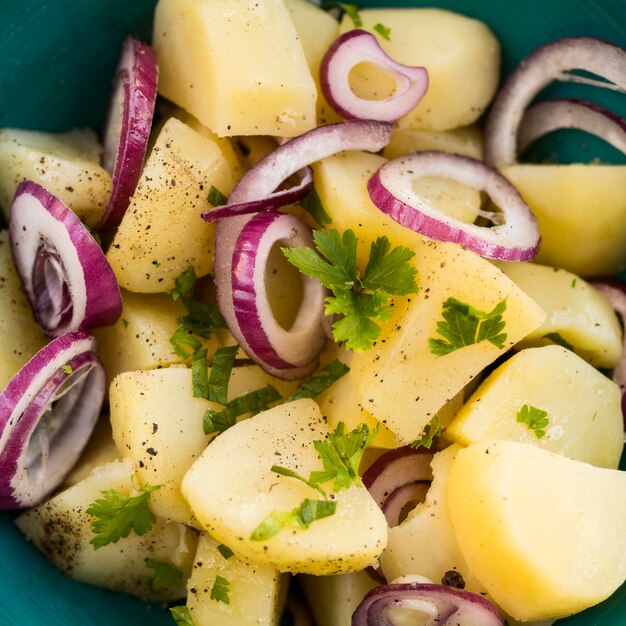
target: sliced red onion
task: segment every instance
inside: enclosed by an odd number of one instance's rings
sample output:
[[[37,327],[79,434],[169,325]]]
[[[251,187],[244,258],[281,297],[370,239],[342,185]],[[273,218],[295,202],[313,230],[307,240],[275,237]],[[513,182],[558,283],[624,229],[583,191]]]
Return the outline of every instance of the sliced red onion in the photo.
[[[418,503],[423,502],[430,487],[430,481],[420,481],[404,485],[394,490],[384,502],[382,507],[382,511],[390,528],[397,526],[403,521],[403,517],[410,509],[415,507]]]
[[[483,597],[474,593],[438,584],[412,583],[403,583],[380,586],[368,592],[354,613],[352,619],[352,626],[401,626],[412,623],[418,623],[422,626],[504,626],[504,622],[495,607]]]
[[[111,230],[119,224],[128,206],[140,176],[145,156],[154,113],[157,92],[158,72],[158,64],[156,54],[150,46],[132,37],[128,37],[124,42],[121,56],[114,80],[112,95],[104,131],[104,150],[103,165],[112,177],[111,192],[106,211],[99,226],[103,230]]]
[[[500,168],[515,163],[517,155],[517,139],[518,127],[525,110],[535,96],[545,87],[554,80],[581,82],[626,92],[626,50],[610,43],[592,38],[581,37],[561,39],[540,47],[523,60],[516,69],[508,78],[499,92],[490,110],[485,130],[485,159],[488,164]],[[587,79],[567,72],[578,69],[587,71],[604,79],[608,82]]]
[[[24,508],[37,504],[57,487],[78,459],[96,423],[105,392],[105,377],[104,370],[95,353],[95,341],[92,336],[81,330],[56,338],[38,352],[14,377],[0,395],[0,509]]]
[[[121,314],[122,306],[121,294],[114,274],[102,250],[78,217],[61,201],[38,184],[31,181],[24,181],[18,187],[11,210],[10,231],[10,242],[16,266],[38,322],[46,334],[53,337],[81,328],[89,328],[113,323]]]
[[[301,181],[296,185],[287,189],[275,192],[264,198],[252,201],[235,203],[208,210],[202,213],[203,219],[207,222],[213,222],[225,218],[254,213],[266,210],[276,209],[291,204],[300,200],[309,192],[313,184],[313,177],[312,170],[307,166],[298,172]]]
[[[394,122],[409,113],[420,101],[426,93],[429,82],[428,73],[425,68],[408,66],[399,63],[390,58],[382,48],[373,34],[360,29],[354,29],[342,35],[330,46],[320,66],[320,79],[323,92],[331,106],[346,119],[365,119],[389,122]],[[358,97],[350,88],[349,77],[351,70],[357,65],[364,62],[372,63],[390,72],[396,82],[394,93],[388,98],[380,100],[369,100]]]
[[[269,305],[264,279],[267,256],[273,244],[280,240],[286,246],[311,245],[310,228],[298,218],[268,211],[263,213],[234,216],[217,222],[215,250],[215,278],[219,308],[236,340],[266,371],[281,378],[292,379],[303,377],[315,370],[317,357],[324,343],[323,314],[325,292],[318,282],[303,276],[304,298],[292,328],[285,330],[276,321]],[[266,199],[285,181],[296,172],[316,161],[344,150],[361,150],[378,151],[388,143],[392,129],[390,124],[371,121],[350,121],[317,128],[287,142],[263,158],[243,176],[231,194],[227,205]]]
[[[373,202],[380,210],[405,227],[431,238],[460,244],[482,256],[507,261],[523,261],[533,258],[538,251],[540,239],[536,218],[515,188],[495,170],[477,160],[459,155],[433,151],[427,151],[407,155],[388,162],[381,167],[368,181],[368,191]],[[414,192],[412,184],[416,178],[437,177],[449,179],[487,193],[495,204],[501,209],[501,213],[480,213],[497,224],[491,228],[464,222],[443,213],[425,199]]]
[[[617,149],[626,154],[626,121],[610,111],[591,102],[572,98],[566,98],[544,101],[530,107],[526,111],[520,125],[518,135],[518,151],[522,152],[536,140],[546,134],[559,129],[570,128],[579,129],[599,137],[603,139]]]

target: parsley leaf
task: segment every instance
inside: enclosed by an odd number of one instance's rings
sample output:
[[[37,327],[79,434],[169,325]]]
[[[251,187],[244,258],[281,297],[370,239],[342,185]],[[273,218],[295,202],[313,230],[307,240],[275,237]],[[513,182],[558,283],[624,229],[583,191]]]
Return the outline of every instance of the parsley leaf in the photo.
[[[382,37],[388,41],[390,41],[391,30],[392,29],[380,23],[376,23],[378,24],[374,25],[373,30],[379,34]]]
[[[314,398],[322,393],[349,371],[349,367],[337,359],[334,359],[318,372],[303,383],[285,402],[289,402],[303,398]]]
[[[524,404],[517,414],[517,422],[524,423],[529,429],[534,431],[538,440],[546,434],[544,428],[549,424],[548,413],[543,410],[533,406]]]
[[[557,332],[551,332],[544,335],[543,334],[543,338],[552,341],[553,343],[563,347],[571,351],[574,351],[574,347]]]
[[[228,560],[230,558],[234,555],[234,552],[229,547],[224,544],[218,544],[217,549],[224,559]]]
[[[222,410],[207,410],[204,415],[203,422],[203,426],[205,434],[210,434],[214,432],[223,432],[232,426],[236,423],[236,418],[248,412],[255,414],[267,409],[268,405],[281,399],[281,395],[271,384],[265,387],[236,398],[230,402]]]
[[[190,358],[193,352],[201,348],[202,344],[191,332],[180,326],[170,338],[170,342],[174,349],[177,355],[183,359],[187,359]],[[186,346],[191,347],[191,351],[187,350]]]
[[[208,195],[207,199],[209,203],[215,207],[224,205],[228,203],[228,198],[215,187],[216,186],[211,185]]]
[[[169,609],[172,616],[177,626],[195,626],[194,622],[188,607],[183,605],[184,606],[180,606],[172,607]]]
[[[321,5],[322,8],[330,8],[337,7],[344,13],[352,20],[354,26],[357,28],[362,26],[362,21],[359,12],[358,6],[354,3],[348,3],[336,2],[322,2]]]
[[[155,593],[159,593],[182,582],[182,572],[168,563],[156,561],[151,559],[146,559],[146,566],[155,572],[153,577],[144,576],[143,579],[148,585],[151,591]]]
[[[411,443],[409,447],[416,448],[423,447],[427,449],[431,449],[434,438],[440,436],[442,432],[441,422],[439,418],[436,414],[431,422],[425,426],[422,436]]]
[[[313,218],[320,226],[325,226],[332,223],[332,219],[326,210],[315,188],[313,188],[306,197],[300,200],[300,204]]]
[[[506,299],[499,302],[491,312],[484,312],[454,298],[448,298],[443,304],[442,314],[444,321],[437,322],[437,332],[445,339],[430,338],[428,344],[431,352],[437,356],[443,356],[463,347],[485,340],[502,349],[508,334],[500,332],[506,327],[502,315],[506,308]]]
[[[223,405],[227,405],[228,401],[227,397],[228,385],[234,363],[238,349],[237,345],[219,348],[214,355],[208,382],[208,399]]]
[[[189,297],[194,289],[197,278],[196,276],[194,267],[192,266],[183,271],[175,280],[175,288],[170,293],[175,301],[183,297]]]
[[[129,535],[132,529],[140,536],[148,532],[156,520],[148,505],[148,499],[151,493],[159,489],[161,485],[152,486],[145,485],[138,496],[130,496],[112,489],[100,491],[104,498],[95,500],[85,512],[96,518],[91,523],[92,529],[95,535],[90,541],[96,550],[110,543],[114,543]]]
[[[369,260],[362,279],[357,264],[357,253],[358,239],[351,229],[341,234],[334,229],[328,231],[313,231],[314,243],[322,257],[310,248],[282,248],[286,258],[305,275],[318,278],[334,294],[326,298],[326,315],[341,315],[333,324],[333,335],[336,341],[345,342],[347,348],[357,351],[367,350],[380,335],[381,327],[377,322],[385,322],[389,320],[392,310],[389,301],[391,295],[406,295],[417,292],[416,271],[409,263],[414,254],[411,250],[401,247],[392,248],[387,237],[381,237],[371,244]]]
[[[229,589],[230,582],[225,578],[217,574],[215,581],[211,590],[210,596],[211,600],[221,602],[226,604],[230,604]]]
[[[192,372],[192,389],[193,397],[198,397],[208,399],[209,397],[209,384],[208,375],[207,352],[206,348],[201,350],[197,350],[193,353],[191,366]]]
[[[66,375],[70,375],[73,374],[74,371],[72,367],[68,364],[65,364],[60,366],[60,370],[64,372]]]

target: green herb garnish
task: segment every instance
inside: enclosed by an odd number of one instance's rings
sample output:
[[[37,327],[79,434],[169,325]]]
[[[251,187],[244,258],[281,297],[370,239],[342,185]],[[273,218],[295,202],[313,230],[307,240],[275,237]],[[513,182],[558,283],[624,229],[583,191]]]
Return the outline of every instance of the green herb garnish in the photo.
[[[232,370],[238,350],[238,345],[219,348],[214,355],[208,382],[208,399],[223,405],[227,405],[228,401],[227,397],[228,385]]]
[[[193,334],[192,332],[180,326],[170,338],[170,342],[178,356],[183,359],[187,359],[191,357],[193,353],[201,348],[202,344]],[[188,346],[190,350],[187,349]]]
[[[151,486],[146,484],[140,491],[139,495],[131,496],[112,489],[100,491],[104,498],[95,500],[85,512],[97,518],[91,522],[92,529],[95,535],[90,541],[96,550],[110,543],[115,543],[121,539],[128,536],[132,530],[140,536],[148,532],[157,519],[148,507],[148,500],[151,493],[159,489],[161,485]]]
[[[172,607],[169,609],[172,616],[177,626],[195,626],[194,622],[188,607],[183,605],[184,606],[180,606]]]
[[[69,375],[73,374],[74,370],[73,369],[69,364],[65,364],[60,366],[60,370],[62,370],[65,374]]]
[[[221,602],[226,604],[230,604],[229,589],[230,582],[225,578],[217,574],[215,581],[211,590],[210,596],[211,600]]]
[[[223,558],[227,560],[232,557],[234,553],[229,547],[224,544],[218,544],[217,549]]]
[[[201,397],[199,398],[209,399],[209,385],[208,374],[207,351],[206,349],[199,349],[194,352],[192,356],[192,362],[191,366],[192,374],[192,389],[193,397]]]
[[[544,428],[549,424],[548,413],[540,408],[524,404],[517,414],[517,422],[523,423],[531,430],[533,430],[537,438],[540,439],[546,434]]]
[[[306,197],[300,201],[301,206],[308,212],[319,225],[323,227],[332,223],[332,219],[326,210],[315,188],[313,188]]]
[[[151,559],[146,559],[146,567],[154,570],[154,577],[145,576],[143,579],[148,585],[151,591],[158,594],[171,587],[182,584],[182,572],[168,563],[156,561]]]
[[[571,351],[574,351],[574,347],[557,332],[551,332],[544,335],[543,334],[543,338],[549,340],[554,343]]]
[[[425,426],[422,436],[410,444],[410,447],[415,448],[423,447],[427,449],[431,449],[434,438],[440,436],[442,432],[441,422],[439,418],[436,414],[431,422]]]
[[[321,7],[325,9],[330,8],[338,8],[349,17],[352,21],[354,26],[358,28],[362,26],[362,22],[361,18],[359,14],[359,10],[357,5],[353,3],[349,3],[335,2],[327,1],[329,2],[322,2]]]
[[[209,203],[215,207],[224,205],[228,203],[228,198],[215,187],[216,186],[211,185],[208,195],[207,199]]]
[[[358,239],[352,230],[347,230],[341,235],[336,229],[329,231],[313,231],[314,242],[322,257],[309,247],[282,249],[287,259],[307,276],[319,278],[323,285],[332,291],[333,295],[326,298],[326,315],[338,314],[342,317],[332,325],[335,341],[345,342],[347,348],[357,351],[368,350],[379,336],[382,330],[378,322],[387,322],[391,316],[390,295],[408,295],[417,291],[416,270],[408,263],[415,254],[410,249],[401,247],[392,248],[387,237],[380,237],[371,244],[369,260],[363,276],[357,267],[356,255]]]
[[[390,41],[391,29],[381,23],[377,23],[377,24],[373,26],[373,30],[386,40]]]
[[[429,338],[428,344],[431,352],[437,356],[444,356],[458,349],[486,340],[502,350],[508,334],[500,332],[506,327],[502,315],[506,308],[506,299],[499,302],[491,312],[483,312],[470,305],[453,298],[448,298],[443,304],[442,316],[445,320],[437,322],[437,331],[444,339]]]
[[[321,394],[345,374],[349,372],[350,368],[336,358],[314,375],[303,383],[285,402],[289,402],[304,398],[314,398]]]

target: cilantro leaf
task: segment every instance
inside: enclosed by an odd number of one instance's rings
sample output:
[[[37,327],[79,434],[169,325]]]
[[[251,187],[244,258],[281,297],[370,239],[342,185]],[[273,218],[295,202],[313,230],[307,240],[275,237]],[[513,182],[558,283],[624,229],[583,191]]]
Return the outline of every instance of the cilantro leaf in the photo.
[[[216,186],[211,185],[208,195],[207,199],[209,203],[215,207],[224,205],[228,203],[228,198],[215,187]]]
[[[391,250],[391,245],[387,237],[379,237],[371,245],[369,259],[362,283],[364,288],[373,291],[382,290],[391,295],[406,295],[414,293],[418,290],[415,278],[417,273],[416,269],[407,263],[416,255],[412,250],[399,246]]]
[[[238,349],[238,345],[222,347],[217,350],[214,355],[208,382],[208,399],[226,406],[228,402],[227,397],[228,385]]]
[[[194,622],[188,607],[183,605],[184,606],[180,606],[172,607],[169,609],[172,616],[177,626],[195,626]]]
[[[236,423],[236,418],[248,412],[255,414],[267,409],[268,405],[281,399],[281,395],[271,384],[265,387],[236,398],[230,402],[222,410],[207,410],[204,415],[203,422],[203,426],[205,434],[210,434],[214,432],[223,432],[232,426]]]
[[[332,220],[330,216],[327,212],[315,188],[313,188],[300,202],[300,204],[313,218],[320,226],[325,226],[331,224]]]
[[[149,531],[156,519],[148,507],[148,499],[151,493],[159,489],[160,485],[153,486],[145,485],[138,496],[130,496],[112,489],[102,491],[103,498],[95,500],[85,512],[96,518],[90,523],[95,536],[90,541],[96,550],[110,543],[115,543],[121,539],[128,536],[132,529],[139,537]]]
[[[434,438],[440,436],[442,432],[441,422],[439,418],[436,414],[431,422],[425,426],[422,436],[411,443],[409,447],[416,448],[423,447],[427,449],[431,449]]]
[[[517,422],[524,423],[529,429],[534,431],[538,440],[546,434],[544,428],[549,424],[548,413],[540,408],[525,404],[521,408],[517,414]]]
[[[208,399],[209,395],[208,365],[207,362],[207,349],[201,349],[194,352],[192,356],[192,362],[191,366],[192,372],[192,389],[193,397],[198,397]]]
[[[571,351],[575,351],[574,346],[564,339],[560,333],[555,332],[551,332],[544,335],[543,334],[543,338],[552,341],[553,343],[563,347]]]
[[[249,538],[254,541],[263,541],[269,539],[274,536],[283,528],[288,527],[304,529],[309,528],[310,524],[315,521],[335,514],[337,502],[333,500],[317,500],[305,499],[299,506],[288,512],[284,513],[273,512],[260,523],[253,531]]]
[[[334,359],[314,375],[303,383],[285,402],[289,402],[303,398],[314,398],[322,393],[349,371],[349,367],[337,359]]]
[[[234,553],[229,547],[224,544],[218,544],[217,549],[221,555],[225,560],[227,560],[232,557]]]
[[[463,347],[486,340],[501,349],[503,348],[508,334],[500,332],[506,327],[502,315],[506,308],[506,299],[499,302],[491,312],[484,312],[454,298],[448,298],[443,304],[442,316],[444,320],[437,322],[437,332],[445,339],[430,338],[428,344],[431,352],[438,356],[443,356]]]
[[[151,559],[146,559],[146,566],[155,572],[153,577],[144,576],[143,579],[148,585],[151,591],[155,593],[159,593],[171,587],[182,584],[182,572],[168,563],[156,561]]]
[[[390,42],[391,36],[391,28],[386,26],[381,23],[374,24],[373,30],[379,34],[380,36]]]
[[[215,581],[211,590],[210,596],[211,600],[217,601],[226,604],[230,604],[230,599],[229,595],[230,587],[229,589],[230,582],[225,578],[217,574]]]

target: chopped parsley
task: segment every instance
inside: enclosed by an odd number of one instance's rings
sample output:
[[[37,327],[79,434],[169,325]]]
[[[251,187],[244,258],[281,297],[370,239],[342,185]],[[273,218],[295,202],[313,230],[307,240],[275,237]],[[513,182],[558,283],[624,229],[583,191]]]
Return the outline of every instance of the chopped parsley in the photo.
[[[233,556],[234,552],[229,547],[224,544],[218,544],[217,549],[223,558],[227,560]]]
[[[224,205],[228,203],[228,198],[214,186],[211,185],[208,195],[207,199],[209,203],[215,207]]]
[[[170,342],[178,356],[184,359],[190,358],[194,352],[202,347],[202,343],[194,336],[192,332],[180,326],[170,338]]]
[[[571,351],[575,351],[573,345],[563,338],[561,334],[556,332],[551,332],[544,335],[543,334],[543,338],[548,340]]]
[[[128,536],[132,530],[140,536],[148,532],[157,519],[148,507],[148,500],[151,493],[159,489],[161,485],[151,486],[146,484],[140,491],[139,495],[131,496],[112,489],[100,491],[104,497],[94,501],[85,512],[96,518],[90,523],[95,536],[90,541],[96,550],[110,543],[114,543]]]
[[[171,587],[181,584],[183,579],[182,572],[168,563],[156,561],[151,559],[146,559],[146,566],[154,571],[153,577],[144,576],[143,579],[147,584],[151,591],[158,594]]]
[[[65,364],[60,366],[60,370],[62,370],[66,375],[70,375],[73,374],[74,370],[73,369],[69,364]]]
[[[517,414],[517,422],[523,423],[531,430],[533,430],[538,440],[547,434],[544,429],[549,423],[549,419],[547,417],[548,413],[540,408],[525,404],[522,407]]]
[[[344,342],[347,348],[356,351],[368,350],[379,336],[382,330],[379,322],[387,322],[391,316],[390,295],[408,295],[417,292],[416,271],[409,263],[414,254],[410,249],[398,246],[392,249],[387,237],[380,237],[371,244],[369,259],[363,275],[358,268],[356,258],[358,239],[351,229],[341,234],[334,228],[330,231],[313,231],[314,242],[321,256],[309,247],[282,248],[287,259],[307,276],[319,278],[323,285],[332,291],[333,295],[326,298],[326,314],[341,316],[332,324],[333,336],[337,342]]]
[[[439,418],[436,414],[431,422],[425,426],[422,436],[411,443],[410,446],[415,449],[423,447],[429,450],[432,446],[434,438],[440,436],[442,432],[441,422]]]
[[[230,587],[230,582],[225,578],[217,574],[215,581],[211,590],[210,596],[211,600],[221,602],[225,604],[230,604],[230,599],[229,595]]]
[[[127,319],[123,318],[121,318],[121,321],[125,328],[127,328],[129,323]]]
[[[300,201],[301,206],[308,212],[319,225],[323,227],[332,223],[332,220],[330,216],[327,212],[315,188],[313,188],[306,197]]]
[[[238,349],[237,345],[222,347],[215,351],[208,381],[208,392],[207,399],[223,405],[227,405],[228,401],[227,397],[228,385]]]
[[[193,397],[198,397],[208,399],[209,395],[209,382],[208,375],[207,352],[205,348],[194,352],[192,356],[192,363],[191,367],[192,371],[192,389]]]
[[[172,616],[177,626],[195,626],[194,622],[188,607],[183,605],[184,606],[180,606],[172,607],[169,609]]]
[[[383,38],[388,41],[390,41],[391,35],[391,28],[386,26],[381,23],[378,23],[373,26],[373,30],[379,34]]]
[[[337,359],[334,359],[318,372],[303,383],[286,401],[288,402],[303,398],[314,398],[321,394],[345,374],[349,372],[349,367]]]
[[[430,338],[428,344],[431,352],[437,356],[444,356],[456,350],[486,340],[502,350],[508,334],[500,332],[505,328],[505,323],[502,317],[507,305],[505,299],[500,302],[489,312],[484,312],[470,305],[451,297],[444,302],[442,311],[443,321],[437,322],[437,331],[444,339]]]
[[[321,7],[326,9],[329,8],[335,8],[335,7],[339,9],[352,20],[354,27],[358,28],[362,26],[362,21],[360,16],[358,6],[354,3],[346,3],[331,1],[333,2],[322,2]]]

